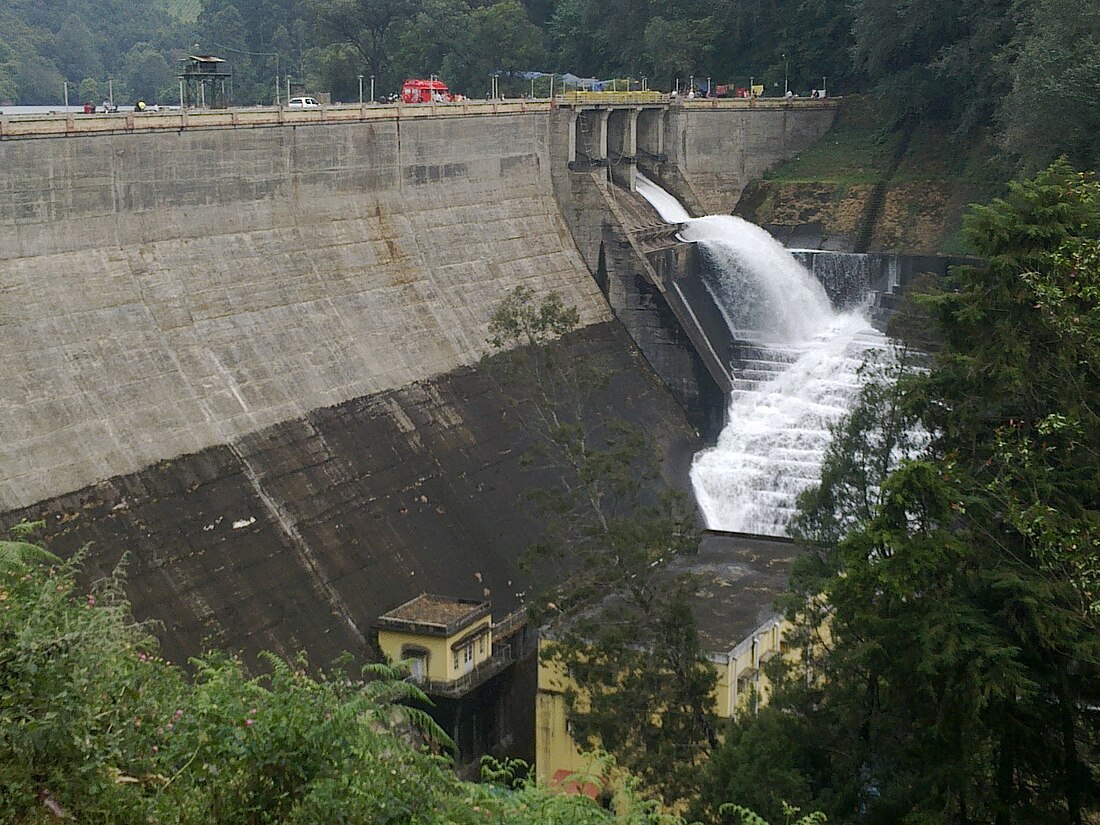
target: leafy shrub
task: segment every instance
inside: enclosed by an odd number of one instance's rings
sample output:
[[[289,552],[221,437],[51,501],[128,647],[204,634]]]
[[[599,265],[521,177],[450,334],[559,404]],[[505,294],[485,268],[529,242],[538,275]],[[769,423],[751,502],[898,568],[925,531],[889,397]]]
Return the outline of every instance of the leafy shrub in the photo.
[[[312,674],[304,656],[291,663],[267,654],[267,674],[252,677],[238,658],[217,652],[193,661],[193,675],[161,658],[149,628],[133,620],[119,575],[100,582],[85,593],[77,586],[80,559],[44,566],[39,552],[24,552],[0,567],[0,822],[21,824],[62,818],[107,823],[340,823],[348,825],[395,823],[560,823],[569,825],[612,821],[611,814],[585,797],[567,797],[518,778],[513,765],[498,766],[494,776],[509,775],[508,786],[459,782],[444,751],[449,740],[424,713],[408,703],[427,701],[421,692],[389,666],[370,665],[355,680],[343,672]],[[626,784],[613,802],[620,822],[641,824],[660,821],[651,803],[639,802],[633,788]]]

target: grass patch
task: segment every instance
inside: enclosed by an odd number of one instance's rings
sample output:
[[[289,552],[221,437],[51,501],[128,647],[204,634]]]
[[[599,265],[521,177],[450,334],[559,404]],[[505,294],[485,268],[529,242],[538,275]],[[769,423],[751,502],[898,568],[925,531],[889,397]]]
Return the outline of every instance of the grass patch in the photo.
[[[1007,181],[1014,177],[1012,166],[1000,159],[992,135],[986,131],[962,138],[941,125],[923,124],[913,130],[897,170],[888,181],[886,193],[888,208],[879,216],[875,242],[886,249],[963,254],[968,251],[961,229],[963,217],[971,203],[987,203],[1007,191]],[[888,128],[876,115],[873,99],[867,97],[844,98],[833,128],[812,146],[767,174],[757,189],[750,187],[738,212],[759,221],[786,224],[818,222],[830,233],[852,234],[866,209],[871,187],[886,178],[904,134]]]
[[[865,98],[850,98],[843,101],[833,128],[811,147],[767,174],[765,179],[783,182],[816,182],[843,185],[875,183],[885,175],[901,134],[884,130],[875,115],[873,105]]]

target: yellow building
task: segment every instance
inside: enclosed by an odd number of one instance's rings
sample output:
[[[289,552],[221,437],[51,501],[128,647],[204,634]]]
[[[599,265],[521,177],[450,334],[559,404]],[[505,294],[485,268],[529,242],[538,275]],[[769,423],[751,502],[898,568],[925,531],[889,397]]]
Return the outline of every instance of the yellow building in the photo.
[[[410,661],[412,679],[423,686],[428,694],[455,697],[467,693],[511,663],[512,657],[499,648],[494,656],[493,627],[489,602],[469,600],[423,594],[378,617],[377,624],[379,646],[389,661]]]
[[[423,594],[381,615],[375,623],[379,647],[389,662],[409,661],[411,677],[433,701],[426,710],[456,743],[456,770],[465,778],[478,778],[482,754],[531,760],[534,734],[530,713],[535,676],[534,649],[536,634],[528,625],[526,613],[521,607],[494,624],[489,602]]]
[[[797,547],[791,542],[706,531],[697,555],[682,559],[667,569],[672,578],[688,571],[698,580],[693,608],[702,644],[719,677],[714,692],[714,712],[721,718],[731,718],[742,712],[754,712],[767,698],[769,687],[761,666],[784,650],[784,636],[790,626],[774,608],[775,599],[786,590],[789,571]],[[536,713],[536,772],[539,782],[556,785],[571,774],[592,772],[591,756],[585,756],[573,740],[566,716],[565,691],[578,688],[558,664],[541,654],[547,642],[540,643]]]

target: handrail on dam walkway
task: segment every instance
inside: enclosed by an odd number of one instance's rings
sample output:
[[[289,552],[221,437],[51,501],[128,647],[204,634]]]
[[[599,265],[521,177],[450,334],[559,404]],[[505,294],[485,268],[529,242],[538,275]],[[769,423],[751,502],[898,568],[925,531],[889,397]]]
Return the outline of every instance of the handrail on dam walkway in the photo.
[[[661,106],[689,109],[747,110],[835,108],[840,98],[824,99],[695,99],[675,98],[656,92],[575,92],[548,99],[524,99],[412,104],[339,104],[310,109],[291,109],[270,106],[219,110],[171,110],[101,114],[72,114],[0,115],[0,139],[77,136],[116,133],[180,131],[187,129],[233,128],[252,128],[443,117],[466,117],[545,113],[557,108],[582,108]]]

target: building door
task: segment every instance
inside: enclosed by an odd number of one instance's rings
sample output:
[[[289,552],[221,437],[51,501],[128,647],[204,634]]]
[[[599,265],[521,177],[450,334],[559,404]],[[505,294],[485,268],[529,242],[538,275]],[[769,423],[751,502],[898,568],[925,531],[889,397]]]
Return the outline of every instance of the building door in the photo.
[[[428,675],[428,661],[429,655],[428,651],[417,646],[405,646],[402,650],[402,658],[408,661],[410,670],[410,676],[413,681],[417,682],[421,682],[427,679]]]

